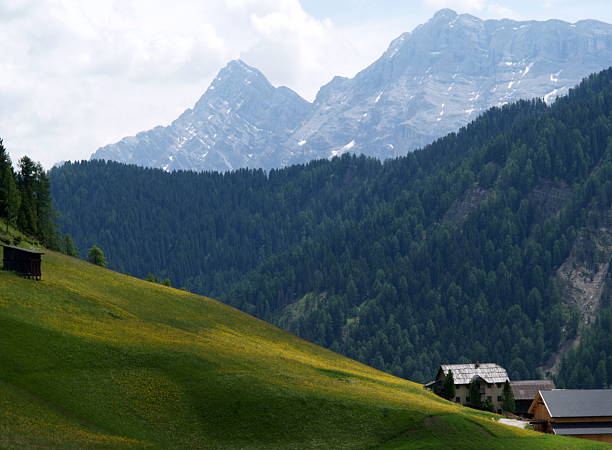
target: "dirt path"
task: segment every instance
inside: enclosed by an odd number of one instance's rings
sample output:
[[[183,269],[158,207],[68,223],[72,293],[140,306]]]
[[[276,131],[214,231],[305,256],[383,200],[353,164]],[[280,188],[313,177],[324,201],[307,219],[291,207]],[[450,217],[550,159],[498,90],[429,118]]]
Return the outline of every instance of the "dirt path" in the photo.
[[[513,419],[501,418],[503,419],[499,419],[499,422],[503,424],[520,428],[525,428],[528,423],[529,422]]]

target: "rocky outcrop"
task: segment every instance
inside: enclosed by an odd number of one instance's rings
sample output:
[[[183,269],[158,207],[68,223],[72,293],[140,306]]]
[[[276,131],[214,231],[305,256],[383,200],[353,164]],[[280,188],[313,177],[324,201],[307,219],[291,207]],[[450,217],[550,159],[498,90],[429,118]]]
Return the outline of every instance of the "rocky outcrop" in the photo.
[[[454,202],[445,214],[443,218],[444,221],[449,221],[457,225],[462,225],[467,219],[471,213],[477,210],[480,206],[493,197],[493,192],[488,190],[483,189],[477,185],[476,185],[466,190],[462,197]]]

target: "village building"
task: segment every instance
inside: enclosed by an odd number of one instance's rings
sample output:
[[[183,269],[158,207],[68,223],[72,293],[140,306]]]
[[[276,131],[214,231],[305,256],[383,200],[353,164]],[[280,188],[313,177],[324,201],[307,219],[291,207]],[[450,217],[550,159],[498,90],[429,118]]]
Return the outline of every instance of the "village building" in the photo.
[[[40,280],[42,276],[42,272],[41,263],[43,252],[16,247],[5,245],[3,245],[3,270],[13,271],[23,276]]]
[[[515,402],[515,409],[514,413],[521,416],[530,417],[528,410],[539,391],[547,391],[555,389],[555,383],[551,380],[520,380],[518,381],[510,381],[510,384]]]
[[[501,412],[503,403],[503,391],[504,383],[509,380],[506,370],[502,367],[493,363],[473,363],[471,364],[449,364],[440,366],[435,380],[425,385],[426,388],[433,390],[437,394],[441,396],[445,378],[449,371],[452,373],[455,386],[455,395],[454,402],[469,406],[470,389],[470,385],[473,381],[479,384],[480,398],[481,402],[490,401],[494,411]]]
[[[528,411],[533,417],[531,421],[536,431],[612,443],[612,389],[576,390],[562,390],[539,391],[532,403]]]

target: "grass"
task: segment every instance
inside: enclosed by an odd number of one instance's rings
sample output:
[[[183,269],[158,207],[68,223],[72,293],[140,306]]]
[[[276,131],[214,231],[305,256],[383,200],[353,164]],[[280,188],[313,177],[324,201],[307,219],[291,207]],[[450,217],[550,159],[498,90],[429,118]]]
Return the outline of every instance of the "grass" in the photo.
[[[119,274],[49,251],[43,258],[43,281],[29,281],[9,272],[0,272],[0,448],[230,448],[327,449],[358,448],[597,448],[597,443],[545,435],[497,424],[494,415],[476,412],[445,401],[424,391],[420,385],[388,375],[305,341],[213,300]]]

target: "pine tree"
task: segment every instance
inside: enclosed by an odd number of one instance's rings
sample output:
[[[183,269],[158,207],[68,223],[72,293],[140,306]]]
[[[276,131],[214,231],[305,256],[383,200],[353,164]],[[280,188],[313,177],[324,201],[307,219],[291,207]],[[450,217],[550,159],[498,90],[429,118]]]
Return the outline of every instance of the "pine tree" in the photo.
[[[36,165],[29,157],[25,156],[20,159],[19,164],[20,170],[17,179],[21,197],[21,201],[17,217],[17,225],[20,230],[28,234],[33,235],[37,235],[37,225],[34,195],[34,186],[36,178]]]
[[[515,404],[515,400],[513,394],[510,384],[508,380],[504,383],[503,392],[503,402],[502,406],[503,410],[514,414],[516,408]]]
[[[469,402],[471,407],[478,409],[482,406],[480,390],[480,384],[478,380],[473,380],[469,386]]]
[[[0,189],[3,193],[3,199],[0,207],[2,210],[2,214],[6,219],[6,229],[8,234],[9,225],[15,225],[18,212],[20,208],[20,194],[15,181],[15,177],[12,169],[10,165],[4,167],[2,173],[0,173]]]
[[[449,400],[453,400],[455,396],[456,391],[453,374],[451,370],[449,370],[445,377],[442,392],[442,396]]]
[[[101,249],[94,245],[88,250],[88,261],[93,264],[103,267],[106,267],[108,264],[103,252]]]
[[[37,237],[50,248],[57,247],[56,242],[56,234],[54,224],[52,220],[54,215],[52,207],[51,190],[50,180],[40,163],[34,164],[34,177],[32,189],[36,222]]]
[[[3,144],[2,139],[0,139],[0,217],[7,217],[7,207],[8,195],[6,183],[7,183],[8,179],[12,174],[12,168],[10,158]]]

